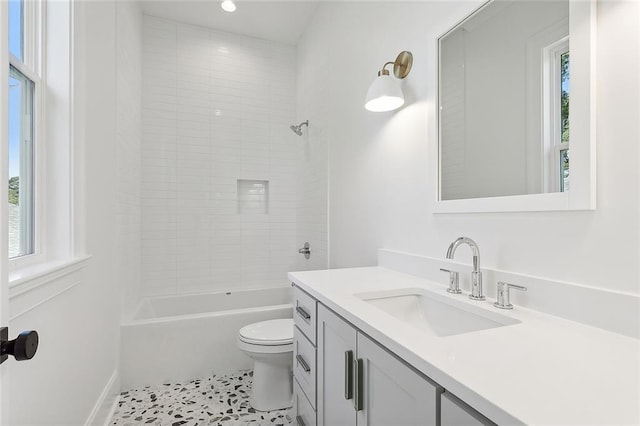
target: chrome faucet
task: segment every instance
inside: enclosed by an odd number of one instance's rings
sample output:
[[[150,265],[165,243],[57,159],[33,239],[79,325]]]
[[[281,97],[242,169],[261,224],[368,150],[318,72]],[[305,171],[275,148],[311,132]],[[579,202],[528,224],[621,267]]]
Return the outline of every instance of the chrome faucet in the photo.
[[[446,259],[453,259],[456,249],[463,244],[467,244],[471,248],[473,256],[473,271],[471,274],[471,293],[468,298],[475,300],[485,300],[482,287],[482,273],[480,270],[480,255],[478,246],[474,241],[466,237],[460,237],[452,242],[447,250]]]

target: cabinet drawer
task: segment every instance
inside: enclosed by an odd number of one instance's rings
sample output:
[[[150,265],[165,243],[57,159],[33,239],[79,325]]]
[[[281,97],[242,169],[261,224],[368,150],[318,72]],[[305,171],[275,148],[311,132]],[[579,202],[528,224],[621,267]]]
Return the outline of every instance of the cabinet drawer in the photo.
[[[316,412],[308,401],[297,380],[294,380],[294,413],[296,417],[295,426],[316,426]]]
[[[294,336],[293,367],[294,375],[299,385],[305,393],[311,404],[315,409],[316,397],[316,351],[314,346],[306,338],[297,326],[294,329]]]
[[[300,289],[296,286],[294,286],[294,310],[293,315],[295,323],[299,328],[312,343],[314,346],[316,343],[316,300]]]

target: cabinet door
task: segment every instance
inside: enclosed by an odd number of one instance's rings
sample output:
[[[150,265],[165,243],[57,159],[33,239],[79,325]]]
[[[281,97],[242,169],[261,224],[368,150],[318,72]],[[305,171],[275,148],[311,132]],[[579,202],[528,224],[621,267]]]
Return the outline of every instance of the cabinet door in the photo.
[[[358,375],[362,375],[364,392],[362,401],[363,407],[358,413],[358,426],[380,426],[437,425],[437,390],[436,386],[376,343],[359,332],[357,339],[358,360],[362,360],[362,371],[358,369]]]
[[[445,391],[441,396],[441,426],[484,426],[496,425],[478,412],[448,392]]]
[[[349,374],[352,370],[356,347],[356,330],[348,323],[322,305],[318,304],[317,327],[317,415],[318,425],[335,426],[356,426],[356,413],[353,403],[353,393],[349,394],[347,387],[353,384],[353,376]],[[348,365],[347,361],[351,361]]]

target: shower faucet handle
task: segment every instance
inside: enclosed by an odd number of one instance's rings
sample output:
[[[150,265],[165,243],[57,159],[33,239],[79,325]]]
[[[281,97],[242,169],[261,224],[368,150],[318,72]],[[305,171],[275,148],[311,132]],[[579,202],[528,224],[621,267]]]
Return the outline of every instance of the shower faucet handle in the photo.
[[[459,272],[451,270],[440,268],[440,271],[447,272],[449,273],[449,285],[447,289],[447,292],[455,294],[459,294],[462,292],[459,286]]]
[[[309,259],[311,254],[310,246],[309,242],[305,242],[302,248],[298,249],[298,253],[304,255],[305,259]]]

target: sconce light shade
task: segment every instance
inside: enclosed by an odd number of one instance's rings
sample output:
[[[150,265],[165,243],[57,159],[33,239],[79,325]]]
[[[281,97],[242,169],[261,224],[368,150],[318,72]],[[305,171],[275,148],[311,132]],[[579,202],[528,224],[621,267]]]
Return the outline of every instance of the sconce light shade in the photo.
[[[227,12],[231,13],[235,12],[237,8],[235,2],[232,0],[222,0],[220,4],[222,9]]]
[[[389,71],[384,68],[392,63],[394,75],[397,79],[403,79],[408,75],[411,69],[413,58],[411,52],[404,51],[399,54],[394,62],[388,62],[383,65],[382,69],[378,72],[378,76],[373,82],[369,88],[366,96],[365,105],[366,109],[373,112],[381,112],[394,110],[400,107],[404,104],[404,96],[401,88],[398,83],[389,75]]]
[[[374,112],[381,112],[395,110],[404,104],[404,96],[402,90],[394,79],[393,80],[389,74],[382,74],[375,79],[369,88],[366,96],[365,107],[368,110]]]

